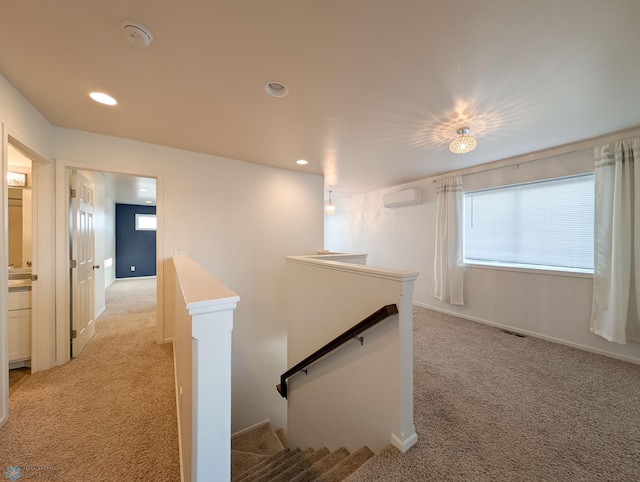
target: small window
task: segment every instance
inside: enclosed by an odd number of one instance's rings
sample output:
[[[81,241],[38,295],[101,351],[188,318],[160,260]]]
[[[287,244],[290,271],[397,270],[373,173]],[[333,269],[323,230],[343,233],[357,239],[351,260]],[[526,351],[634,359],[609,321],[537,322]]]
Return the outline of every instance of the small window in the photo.
[[[135,230],[144,230],[155,231],[157,228],[157,219],[155,214],[135,214]]]
[[[587,174],[464,193],[464,263],[537,269],[559,270],[592,273],[594,261],[594,174]]]

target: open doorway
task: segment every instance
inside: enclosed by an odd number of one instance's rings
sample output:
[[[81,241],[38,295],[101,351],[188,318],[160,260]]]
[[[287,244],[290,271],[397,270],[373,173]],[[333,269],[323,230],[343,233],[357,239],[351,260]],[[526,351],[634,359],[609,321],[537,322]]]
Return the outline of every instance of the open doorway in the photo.
[[[70,297],[70,357],[77,357],[95,332],[97,319],[108,309],[106,293],[110,286],[123,281],[156,278],[156,221],[156,203],[156,179],[132,175],[68,168],[69,183],[72,187],[69,213],[70,251],[72,255]],[[91,249],[82,249],[83,239],[89,231],[93,242]],[[89,281],[95,287],[90,290],[84,289]],[[151,283],[154,287],[153,300],[157,300],[155,283]],[[76,191],[75,184],[83,188]],[[128,266],[126,272],[121,266]]]
[[[141,195],[140,187],[134,189],[136,180],[142,178],[155,180],[156,186],[155,200],[157,209],[158,227],[155,246],[162,246],[162,180],[161,175],[146,176],[142,173],[126,171],[113,172],[106,165],[81,163],[83,162],[58,160],[55,166],[55,207],[57,223],[56,228],[55,269],[56,273],[55,284],[56,297],[59,301],[56,305],[55,345],[56,349],[56,365],[64,364],[70,360],[71,286],[69,215],[70,183],[70,173],[74,170],[93,176],[95,191],[94,195],[97,200],[107,198],[111,201],[105,201],[104,215],[109,212],[109,206],[114,207],[117,201],[122,201],[123,187],[128,185],[130,189],[123,189],[131,195]],[[163,262],[158,257],[163,251],[156,249],[156,262],[157,270],[156,281],[157,298],[156,311],[156,342],[161,343],[165,342],[164,338],[163,287]],[[116,255],[108,255],[103,249],[102,253],[96,251],[96,262],[101,265],[95,285],[105,287],[112,278],[106,278]],[[119,181],[114,183],[114,191],[107,196],[108,181],[112,175]],[[104,289],[96,289],[97,296],[104,296]],[[98,233],[97,239],[107,239]]]
[[[32,311],[33,297],[32,282],[34,253],[33,242],[37,229],[33,222],[34,217],[33,200],[33,164],[31,158],[9,142],[7,153],[7,233],[8,269],[7,318],[7,338],[9,378],[9,397],[15,388],[31,374],[33,319]]]

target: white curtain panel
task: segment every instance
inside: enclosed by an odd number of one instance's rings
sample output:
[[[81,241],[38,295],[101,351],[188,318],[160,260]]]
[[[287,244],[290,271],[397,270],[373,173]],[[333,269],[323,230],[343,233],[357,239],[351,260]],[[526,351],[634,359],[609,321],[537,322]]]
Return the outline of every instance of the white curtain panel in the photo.
[[[640,164],[635,170],[635,161],[640,162],[640,137],[603,145],[595,148],[595,218],[594,227],[595,233],[593,298],[590,331],[612,342],[623,344],[630,340],[640,342],[640,327],[638,309],[639,291],[638,281],[640,272]]]
[[[441,301],[456,305],[463,305],[463,274],[462,241],[463,203],[462,188],[462,176],[448,178],[437,180],[437,208],[433,282],[432,287],[432,296]]]

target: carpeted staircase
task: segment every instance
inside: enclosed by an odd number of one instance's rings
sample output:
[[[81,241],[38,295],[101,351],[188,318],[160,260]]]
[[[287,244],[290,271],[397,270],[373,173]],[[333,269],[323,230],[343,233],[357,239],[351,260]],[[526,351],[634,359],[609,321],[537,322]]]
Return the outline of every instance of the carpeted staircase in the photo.
[[[232,454],[231,482],[336,482],[341,481],[354,472],[365,462],[375,454],[366,446],[352,453],[344,448],[340,448],[332,452],[325,448],[317,450],[309,449],[303,451],[299,449],[291,450],[287,449],[286,436],[282,430],[274,431],[268,423],[233,438],[231,442]]]

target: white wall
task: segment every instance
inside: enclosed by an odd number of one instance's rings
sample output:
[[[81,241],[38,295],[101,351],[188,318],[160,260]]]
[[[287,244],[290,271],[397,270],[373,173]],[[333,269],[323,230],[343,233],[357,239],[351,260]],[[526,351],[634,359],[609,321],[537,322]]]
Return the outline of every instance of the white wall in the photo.
[[[430,178],[388,189],[336,200],[337,210],[335,216],[325,218],[325,250],[369,253],[368,264],[420,272],[415,285],[415,304],[455,314],[478,321],[502,326],[640,363],[640,344],[633,343],[623,346],[611,343],[589,332],[592,285],[592,277],[567,276],[493,269],[465,268],[465,306],[455,306],[440,302],[431,296],[435,231],[436,200],[435,183]],[[469,190],[592,171],[594,163],[593,149],[585,148],[572,153],[554,156],[514,166],[466,175],[463,179],[465,188]],[[383,208],[382,194],[413,187],[423,189],[423,205],[393,209]]]
[[[54,129],[38,111],[34,109],[4,77],[0,75],[0,122],[2,126],[2,160],[3,170],[7,165],[7,155],[6,142],[10,136],[40,156],[43,160],[51,159],[51,145]],[[33,269],[39,275],[39,281],[33,291],[34,297],[33,313],[43,322],[33,326],[36,353],[32,353],[32,370],[38,370],[42,364],[51,366],[55,355],[52,336],[48,337],[49,344],[44,339],[53,332],[53,294],[54,278],[52,258],[46,259],[47,253],[51,253],[54,245],[51,235],[49,244],[36,243]],[[5,176],[1,175],[2,194],[0,198],[0,233],[2,249],[0,249],[0,306],[6,306],[7,282],[7,249],[5,240],[7,239],[7,189]],[[7,415],[8,387],[7,342],[6,332],[7,312],[0,309],[0,426],[4,423]],[[50,212],[41,203],[42,194],[34,193],[34,202],[38,215],[39,232],[52,232],[53,221],[52,210],[52,204],[49,199]],[[38,189],[43,193],[52,192],[52,171],[48,165],[33,165],[33,172],[38,180]]]
[[[107,287],[115,281],[115,202],[107,197],[105,197],[105,249],[104,258],[102,262],[104,266],[105,280],[105,287]],[[107,266],[107,260],[111,258],[111,266]]]
[[[283,315],[286,298],[284,256],[314,253],[322,247],[323,226],[322,217],[323,179],[319,177],[212,156],[66,129],[57,129],[54,147],[55,158],[82,168],[119,172],[158,178],[159,221],[163,234],[163,245],[160,249],[164,264],[164,292],[173,293],[173,268],[170,260],[176,246],[215,277],[235,291],[242,298],[235,312],[233,344],[232,428],[234,432],[269,418],[275,427],[285,427],[286,404],[275,390],[280,374],[286,370],[286,327]],[[165,300],[164,338],[173,337],[173,304]]]

